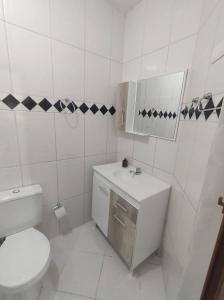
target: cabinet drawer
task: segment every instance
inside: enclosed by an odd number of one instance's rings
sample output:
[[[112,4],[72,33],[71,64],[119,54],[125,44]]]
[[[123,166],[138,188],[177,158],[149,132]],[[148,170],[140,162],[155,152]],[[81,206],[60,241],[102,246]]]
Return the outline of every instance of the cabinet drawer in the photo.
[[[135,224],[137,223],[138,209],[137,209],[124,199],[119,196],[119,195],[112,191],[111,192],[111,203],[114,212],[125,217],[129,218],[131,222],[132,222]]]

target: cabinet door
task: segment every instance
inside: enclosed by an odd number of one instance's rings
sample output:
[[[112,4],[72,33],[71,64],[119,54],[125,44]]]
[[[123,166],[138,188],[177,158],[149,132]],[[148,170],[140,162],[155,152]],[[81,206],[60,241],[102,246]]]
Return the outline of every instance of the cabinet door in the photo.
[[[109,211],[110,205],[110,186],[106,183],[102,177],[97,174],[94,173],[93,182],[92,204],[92,215],[93,219],[105,235],[106,237],[108,234]]]

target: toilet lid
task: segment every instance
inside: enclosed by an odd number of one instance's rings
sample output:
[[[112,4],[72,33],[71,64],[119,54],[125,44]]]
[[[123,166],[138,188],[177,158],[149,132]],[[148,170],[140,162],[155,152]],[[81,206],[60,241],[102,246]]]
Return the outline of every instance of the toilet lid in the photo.
[[[8,291],[20,288],[27,284],[29,284],[33,282],[45,273],[48,267],[50,259],[50,245],[48,239],[40,232],[32,228],[7,237],[5,241],[0,248],[0,288],[8,290]]]

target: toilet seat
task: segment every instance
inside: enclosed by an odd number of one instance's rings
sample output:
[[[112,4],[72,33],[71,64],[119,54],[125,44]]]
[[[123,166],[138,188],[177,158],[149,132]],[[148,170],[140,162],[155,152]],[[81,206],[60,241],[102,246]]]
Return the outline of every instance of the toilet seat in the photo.
[[[0,290],[7,293],[15,293],[19,292],[35,283],[40,280],[47,270],[51,259],[50,252],[50,244],[48,240],[42,233],[32,228],[26,230],[13,235],[7,237],[5,241],[0,248]]]

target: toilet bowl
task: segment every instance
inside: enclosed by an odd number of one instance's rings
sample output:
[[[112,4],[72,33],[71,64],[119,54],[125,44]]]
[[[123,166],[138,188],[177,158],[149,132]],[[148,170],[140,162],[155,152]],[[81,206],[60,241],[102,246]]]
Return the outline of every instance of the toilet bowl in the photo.
[[[0,238],[7,236],[0,247],[0,300],[38,300],[41,288],[41,280],[48,268],[51,260],[50,244],[48,239],[39,231],[30,226],[39,224],[42,213],[41,207],[42,207],[41,197],[42,193],[40,186],[32,186],[34,187],[23,188],[16,190],[11,190],[0,194]],[[10,210],[12,210],[12,214],[10,216]],[[17,205],[17,211],[14,210]],[[3,220],[6,215],[7,219]],[[14,218],[11,217],[14,213]],[[13,220],[10,222],[10,217]],[[11,234],[4,234],[9,232]]]

